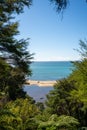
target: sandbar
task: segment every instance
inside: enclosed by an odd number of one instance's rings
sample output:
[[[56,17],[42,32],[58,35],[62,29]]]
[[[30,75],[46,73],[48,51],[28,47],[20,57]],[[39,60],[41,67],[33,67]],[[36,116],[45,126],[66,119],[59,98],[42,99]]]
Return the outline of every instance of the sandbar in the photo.
[[[28,80],[24,83],[30,85],[30,86],[35,85],[41,87],[49,87],[47,86],[52,87],[53,87],[56,82],[55,80],[51,81],[42,81],[32,80]]]

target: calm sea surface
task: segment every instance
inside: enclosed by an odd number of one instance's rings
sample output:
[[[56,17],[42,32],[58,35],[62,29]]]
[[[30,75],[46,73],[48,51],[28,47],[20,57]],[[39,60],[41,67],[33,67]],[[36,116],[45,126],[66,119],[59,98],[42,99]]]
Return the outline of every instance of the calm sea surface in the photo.
[[[57,61],[59,62],[55,61],[57,62],[35,62],[31,64],[32,74],[31,78],[30,76],[29,79],[34,80],[39,80],[37,81],[42,80],[57,80],[68,77],[71,72],[72,72],[73,66],[71,62],[67,62],[63,61],[61,62]],[[30,87],[26,85],[24,89],[27,93],[37,101],[44,101],[46,98],[46,96],[45,96],[49,91],[53,89],[53,88],[49,86],[47,87],[46,87],[30,86]]]

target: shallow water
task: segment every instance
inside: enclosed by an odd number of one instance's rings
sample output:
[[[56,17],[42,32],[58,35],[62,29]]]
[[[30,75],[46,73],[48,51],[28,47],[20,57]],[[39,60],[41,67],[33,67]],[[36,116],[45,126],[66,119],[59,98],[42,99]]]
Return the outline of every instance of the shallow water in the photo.
[[[24,91],[28,92],[26,93],[28,94],[32,97],[33,97],[35,101],[40,102],[44,102],[46,99],[46,94],[48,94],[51,89],[52,91],[53,87],[45,87],[31,86],[25,85],[24,90]]]

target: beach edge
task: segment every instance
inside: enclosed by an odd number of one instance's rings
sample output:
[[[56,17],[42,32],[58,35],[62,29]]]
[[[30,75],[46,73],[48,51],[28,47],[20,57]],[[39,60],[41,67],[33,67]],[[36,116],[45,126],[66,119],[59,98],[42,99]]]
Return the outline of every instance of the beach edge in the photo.
[[[53,81],[49,80],[45,81],[33,80],[28,80],[24,83],[30,86],[35,85],[41,87],[49,87],[47,86],[53,87],[56,82],[57,84],[57,81],[55,80],[51,80]]]

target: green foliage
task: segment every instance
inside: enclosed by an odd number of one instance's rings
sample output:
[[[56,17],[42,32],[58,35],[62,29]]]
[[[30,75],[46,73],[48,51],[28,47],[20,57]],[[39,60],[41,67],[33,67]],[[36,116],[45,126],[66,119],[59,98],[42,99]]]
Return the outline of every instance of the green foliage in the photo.
[[[15,116],[12,112],[9,111],[9,109],[2,109],[4,110],[0,109],[0,130],[15,130],[17,128],[18,129],[20,124],[22,123],[20,118]]]
[[[24,6],[28,6],[28,7],[32,4],[32,0],[1,0],[0,3],[0,11],[4,11],[3,10],[9,13],[15,13],[19,14],[23,12]]]
[[[69,116],[65,116],[63,115],[58,117],[57,115],[51,115],[51,117],[47,120],[49,121],[40,122],[39,126],[38,127],[39,130],[44,130],[42,129],[47,130],[58,130],[56,129],[63,130],[61,129],[68,130],[66,129],[71,130],[77,130],[77,127],[79,124],[78,120],[74,118]]]
[[[86,121],[87,115],[87,41],[83,42],[85,41],[80,40],[80,50],[78,50],[80,53],[82,57],[81,61],[75,62],[74,61],[75,68],[69,78],[58,81],[57,82],[54,86],[54,90],[50,91],[51,92],[47,95],[46,108],[44,108],[43,104],[39,102],[35,105],[35,101],[30,97],[26,96],[26,94],[23,90],[23,85],[26,79],[26,75],[31,75],[30,65],[32,57],[32,54],[29,53],[27,49],[28,43],[28,38],[27,40],[23,39],[17,40],[16,37],[19,33],[18,29],[19,23],[17,22],[13,22],[16,13],[17,14],[23,13],[23,11],[25,6],[30,6],[32,2],[32,0],[1,0],[0,3],[0,130],[55,130],[77,130],[80,121],[80,126],[83,127],[81,126],[87,127],[87,119]],[[62,11],[67,7],[68,1],[69,0],[49,0],[52,2],[56,5],[57,9],[58,12]],[[10,101],[7,103],[8,100],[16,100],[14,101]]]
[[[38,124],[35,119],[30,118],[26,121],[24,129],[27,130],[37,130],[38,126]]]
[[[77,51],[80,53],[82,57],[81,61],[74,62],[75,68],[69,78],[70,81],[74,80],[75,82],[75,88],[71,93],[72,98],[75,99],[76,99],[83,103],[81,111],[83,111],[83,114],[81,114],[81,123],[83,126],[87,126],[87,120],[86,122],[87,112],[87,41],[83,42],[85,41],[80,40],[80,49]]]
[[[0,109],[0,129],[2,130],[6,129],[4,130],[11,130],[9,129],[16,130],[14,129],[21,130],[29,130],[27,129],[31,130],[36,129],[38,125],[36,122],[36,119],[35,121],[34,117],[41,112],[39,110],[33,102],[32,104],[32,99],[28,98],[24,99],[16,99],[18,100],[8,102],[3,108],[4,109]]]
[[[48,121],[51,115],[46,109],[44,111],[39,113],[39,114],[35,116],[35,118],[38,124],[41,122],[45,122]]]
[[[35,116],[33,115],[37,115],[39,112],[38,107],[37,109],[36,105],[32,104],[30,100],[26,98],[27,99],[18,99],[13,102],[14,101],[9,102],[6,106],[6,108],[10,109],[10,111],[16,115],[18,115],[22,120],[24,123],[28,118],[33,117]]]
[[[82,57],[81,61],[77,61],[73,63],[75,67],[71,75],[66,79],[61,80],[56,83],[54,87],[54,90],[50,91],[50,92],[47,96],[47,100],[46,102],[47,108],[46,108],[48,112],[50,112],[52,114],[62,115],[66,115],[74,117],[79,120],[81,126],[87,126],[87,119],[86,121],[87,113],[87,42],[80,41],[80,50],[78,50],[82,56]]]
[[[11,75],[10,74],[11,68],[4,60],[0,58],[0,89],[1,91],[5,90],[6,84],[8,80]]]
[[[76,95],[75,96],[80,100],[85,103],[87,103],[87,59],[83,59],[83,60],[79,62],[75,62],[74,64],[76,67],[76,68],[73,72],[69,78],[71,79],[69,80],[74,80],[75,82],[76,90],[75,90],[71,93]]]
[[[43,111],[45,108],[43,103],[41,102],[37,102],[36,105],[38,107],[40,111]]]
[[[61,114],[65,115],[69,115],[72,116],[76,115],[75,111],[73,110],[78,109],[79,102],[78,102],[75,100],[73,100],[70,94],[70,93],[74,88],[74,84],[73,80],[72,82],[67,81],[69,80],[64,79],[59,81],[55,84],[54,89],[55,90],[49,91],[51,92],[47,95],[47,99],[46,104],[48,108],[47,108],[49,112],[53,113],[51,114],[63,115]]]
[[[87,60],[87,40],[83,41],[84,40],[80,40],[79,45],[80,45],[80,49],[77,49],[77,50],[81,55],[81,56],[84,60],[86,58]]]
[[[27,75],[31,75],[30,65],[32,57],[32,56],[27,49],[28,45],[28,39],[26,40],[23,39],[17,40],[16,37],[19,33],[18,28],[18,22],[12,22],[14,19],[13,15],[16,16],[13,14],[18,14],[22,13],[25,6],[30,6],[32,1],[30,0],[20,0],[22,1],[14,0],[15,1],[9,0],[3,0],[1,1],[0,2],[0,69],[1,67],[0,74],[0,91],[5,91],[5,92],[9,97],[9,99],[14,100],[17,98],[23,97],[24,98],[26,93],[24,92],[23,91],[22,87],[25,81],[25,79]]]
[[[68,116],[63,116],[65,115],[59,116],[55,115],[57,114],[51,115],[45,111],[42,113],[39,111],[35,104],[32,104],[30,100],[28,99],[17,99],[17,100],[9,102],[4,108],[5,109],[0,110],[0,129],[2,130],[6,129],[4,130],[11,130],[9,129],[13,130],[17,129],[18,130],[44,130],[42,129],[47,130],[58,130],[56,129],[62,130],[63,127],[65,130],[69,129],[67,130],[74,130],[78,127],[79,123],[75,118]]]

